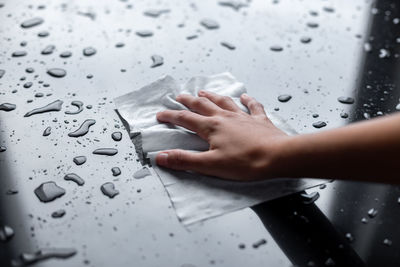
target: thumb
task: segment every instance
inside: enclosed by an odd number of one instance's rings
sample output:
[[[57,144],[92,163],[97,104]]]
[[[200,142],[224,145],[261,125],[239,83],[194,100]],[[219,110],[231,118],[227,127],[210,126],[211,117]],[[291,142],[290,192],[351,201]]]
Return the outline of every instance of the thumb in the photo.
[[[199,172],[204,173],[205,169],[207,168],[206,164],[209,162],[208,158],[209,151],[196,153],[197,152],[190,152],[185,150],[175,149],[173,150],[163,151],[157,154],[156,161],[157,165],[169,168],[176,170],[190,170]]]

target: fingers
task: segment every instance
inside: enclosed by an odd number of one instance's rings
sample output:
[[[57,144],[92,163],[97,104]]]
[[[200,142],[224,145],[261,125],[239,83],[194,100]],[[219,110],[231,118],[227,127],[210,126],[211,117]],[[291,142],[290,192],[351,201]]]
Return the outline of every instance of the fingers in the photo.
[[[198,95],[201,97],[204,97],[208,99],[214,103],[221,108],[227,110],[234,112],[240,112],[241,110],[234,102],[231,97],[226,96],[222,96],[212,92],[206,91],[199,91]]]
[[[192,112],[187,110],[165,110],[157,113],[157,119],[161,122],[169,123],[183,127],[197,133],[200,137],[205,138],[207,132],[208,124],[206,121],[206,117]]]
[[[214,159],[213,151],[208,151],[196,153],[178,149],[159,152],[156,157],[156,161],[157,165],[165,167],[176,170],[189,170],[194,171],[205,174],[212,174],[212,168],[209,167],[213,165],[213,157]]]
[[[221,109],[207,98],[205,97],[195,97],[191,95],[186,94],[182,94],[178,96],[177,96],[176,100],[184,105],[189,109],[193,111],[202,115],[209,116],[217,113],[222,110]]]
[[[251,97],[246,94],[242,94],[240,99],[242,104],[246,106],[250,111],[251,115],[266,115],[263,105],[255,100],[255,99]]]

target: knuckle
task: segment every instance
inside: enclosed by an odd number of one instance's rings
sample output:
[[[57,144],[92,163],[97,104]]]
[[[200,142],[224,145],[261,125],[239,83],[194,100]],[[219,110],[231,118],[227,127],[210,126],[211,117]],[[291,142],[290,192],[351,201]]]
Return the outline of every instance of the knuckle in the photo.
[[[176,116],[177,120],[184,120],[188,118],[189,114],[190,113],[186,110],[181,110],[177,112]]]
[[[212,131],[218,128],[221,124],[222,123],[221,118],[217,117],[213,117],[215,118],[210,118],[209,124],[208,124],[210,132],[211,131]]]
[[[217,104],[222,105],[228,103],[229,103],[230,99],[229,97],[225,96],[218,96],[218,98],[216,100]]]
[[[209,100],[207,98],[203,97],[199,97],[197,100],[197,104],[200,106],[204,106],[208,104],[209,102]]]
[[[249,102],[249,108],[258,109],[262,109],[264,108],[262,104],[253,99]]]
[[[171,165],[178,167],[182,167],[183,166],[185,162],[184,160],[184,156],[182,152],[183,151],[177,151],[173,154],[175,155],[172,157]]]

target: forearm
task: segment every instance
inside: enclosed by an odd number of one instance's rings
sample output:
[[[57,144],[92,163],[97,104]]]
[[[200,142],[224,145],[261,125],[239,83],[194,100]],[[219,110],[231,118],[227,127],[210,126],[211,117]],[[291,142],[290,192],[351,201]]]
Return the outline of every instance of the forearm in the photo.
[[[303,177],[316,177],[355,180],[365,180],[377,182],[396,183],[400,183],[400,114],[397,114],[383,118],[357,123],[344,127],[319,133],[300,135],[290,138],[283,148],[276,163],[282,171],[278,176]]]

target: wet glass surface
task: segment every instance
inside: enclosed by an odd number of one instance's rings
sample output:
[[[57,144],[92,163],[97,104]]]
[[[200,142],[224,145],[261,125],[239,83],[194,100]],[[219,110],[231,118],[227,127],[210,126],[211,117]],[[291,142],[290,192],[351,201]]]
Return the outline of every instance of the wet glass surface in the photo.
[[[13,234],[0,243],[0,266],[7,266],[22,254],[43,258],[38,252],[69,252],[69,258],[38,261],[35,266],[290,266],[329,266],[333,263],[337,266],[400,266],[399,204],[400,187],[378,184],[335,181],[323,188],[308,190],[319,192],[320,197],[313,203],[305,203],[300,195],[289,196],[207,221],[186,230],[178,221],[158,177],[150,176],[135,180],[133,174],[142,169],[128,135],[114,110],[113,98],[139,88],[164,74],[170,74],[183,82],[195,75],[206,75],[229,71],[246,84],[249,93],[263,103],[268,112],[275,112],[287,120],[300,133],[317,132],[393,112],[399,109],[400,90],[399,85],[400,7],[396,1],[343,0],[275,1],[155,1],[98,0],[84,1],[42,1],[2,0],[0,4],[0,104],[7,103],[0,112],[0,229],[12,229]],[[67,192],[49,203],[40,202],[33,190],[47,181],[54,181]],[[58,104],[53,111],[23,117],[28,112],[57,100],[64,101],[58,113]],[[84,136],[68,137],[87,119],[97,120]],[[100,186],[112,183],[120,193],[111,198],[103,194]],[[84,186],[63,179],[67,173],[75,173],[86,180]],[[118,149],[118,155],[108,156],[91,154],[98,148]],[[73,158],[84,155],[87,161],[82,165],[75,164]],[[122,173],[114,177],[110,169],[117,165]],[[78,109],[71,101],[76,101],[83,110],[74,114],[65,114]],[[290,94],[290,100],[281,103],[277,97]],[[64,215],[53,218],[51,214],[64,209]],[[122,138],[112,139],[113,132],[122,132]],[[322,121],[327,125],[320,129],[312,125]],[[43,137],[43,131],[51,126],[51,134]],[[51,53],[42,54],[43,48],[53,47]]]

